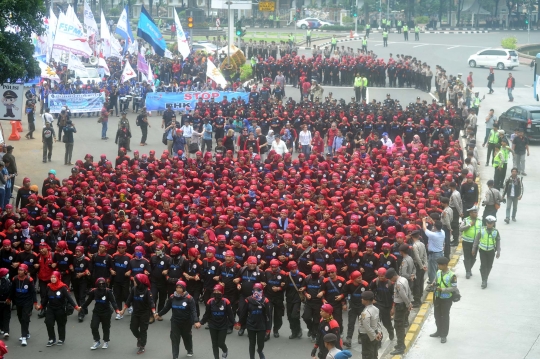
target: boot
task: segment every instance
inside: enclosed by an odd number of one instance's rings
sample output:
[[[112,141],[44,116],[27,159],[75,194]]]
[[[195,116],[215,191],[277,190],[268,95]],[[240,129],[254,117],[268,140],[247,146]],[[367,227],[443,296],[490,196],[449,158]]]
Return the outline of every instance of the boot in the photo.
[[[46,316],[45,311],[45,309],[41,309],[41,310],[38,314],[38,318],[40,318],[40,319],[45,317]]]
[[[344,347],[348,349],[352,348],[351,347],[352,338],[347,337],[343,342]]]
[[[78,318],[79,323],[82,323],[84,320],[85,315],[84,314],[80,314],[79,313]]]

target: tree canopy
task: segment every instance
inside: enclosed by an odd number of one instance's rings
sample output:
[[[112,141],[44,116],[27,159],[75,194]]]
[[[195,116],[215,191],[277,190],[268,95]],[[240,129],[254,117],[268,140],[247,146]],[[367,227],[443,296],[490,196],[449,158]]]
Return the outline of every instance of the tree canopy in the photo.
[[[18,78],[32,78],[40,75],[40,69],[37,61],[33,58],[34,48],[31,38],[32,31],[40,36],[44,33],[43,20],[45,9],[43,0],[0,0],[0,43],[0,84],[9,81],[15,82]]]

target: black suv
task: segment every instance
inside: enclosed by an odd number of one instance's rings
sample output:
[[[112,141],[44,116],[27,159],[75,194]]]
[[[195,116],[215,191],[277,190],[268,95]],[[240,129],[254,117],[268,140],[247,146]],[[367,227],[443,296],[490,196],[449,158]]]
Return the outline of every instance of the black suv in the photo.
[[[540,105],[525,105],[521,106],[513,106],[499,116],[499,128],[504,130],[507,136],[510,136],[516,128],[522,128],[526,137],[528,137],[530,141],[540,141]]]

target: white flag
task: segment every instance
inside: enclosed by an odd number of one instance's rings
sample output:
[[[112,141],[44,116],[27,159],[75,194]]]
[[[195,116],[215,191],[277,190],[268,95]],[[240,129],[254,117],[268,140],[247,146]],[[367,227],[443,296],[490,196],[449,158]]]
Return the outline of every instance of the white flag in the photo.
[[[56,72],[57,71],[53,68],[52,68],[43,62],[42,61],[38,61],[39,66],[41,70],[41,77],[53,80],[60,82],[60,79]]]
[[[150,63],[148,67],[148,71],[147,78],[148,76],[148,81],[151,85],[153,91],[155,91],[155,81],[151,66]]]
[[[87,1],[84,1],[84,24],[86,25],[88,37],[94,34],[97,36],[99,35],[99,29],[96,22],[93,14],[91,10],[90,6]]]
[[[110,71],[106,62],[104,58],[100,56],[98,60],[98,66],[104,69],[104,73],[108,76],[110,76]]]
[[[206,74],[207,76],[218,84],[220,84],[223,88],[227,85],[227,81],[226,80],[219,69],[210,61],[208,59],[207,64],[207,69]]]
[[[107,58],[111,56],[111,44],[110,40],[111,36],[109,30],[106,19],[104,15],[103,11],[101,11],[101,29],[100,36],[102,40],[102,52],[104,57]]]
[[[173,59],[173,56],[171,51],[167,49],[165,49],[165,52],[164,57],[169,59]]]
[[[128,48],[129,53],[134,54],[138,52],[138,42],[137,40],[133,40],[135,41],[129,45]]]
[[[122,55],[123,49],[119,41],[113,36],[112,35],[110,39],[111,47],[111,55],[112,57],[116,57],[120,59],[124,58],[123,57]]]
[[[189,44],[188,43],[184,32],[182,27],[178,16],[176,10],[173,9],[176,29],[176,34],[178,45],[178,50],[183,57],[185,58],[189,56],[190,52]]]
[[[82,25],[77,19],[71,19],[62,13],[61,13],[58,19],[58,23],[57,30],[55,35],[53,48],[65,51],[70,51],[78,55],[88,57],[92,56],[93,52],[89,45],[87,37],[83,30]]]
[[[87,73],[86,67],[84,65],[77,56],[70,52],[69,54],[68,65],[68,69],[71,70],[77,70],[82,73]]]
[[[137,76],[135,72],[132,68],[128,60],[126,62],[121,78],[121,83],[123,83],[128,80]]]

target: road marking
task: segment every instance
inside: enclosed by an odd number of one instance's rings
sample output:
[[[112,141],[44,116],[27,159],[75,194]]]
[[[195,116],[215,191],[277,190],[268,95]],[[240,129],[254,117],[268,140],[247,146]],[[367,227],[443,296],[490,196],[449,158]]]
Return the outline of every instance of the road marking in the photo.
[[[381,42],[380,44],[376,44],[375,46],[382,46],[383,44]]]
[[[416,43],[416,46],[412,46],[414,47],[418,47],[418,45],[442,46],[447,46],[450,44],[440,43]],[[486,46],[466,45],[454,45],[454,47],[471,48],[482,48],[482,49],[486,48]],[[413,44],[414,42],[408,43],[410,42],[402,41],[389,41],[389,44],[399,44],[397,45]],[[383,42],[379,40],[372,40],[369,42],[374,43],[382,42],[381,43]],[[359,40],[354,40],[350,42],[354,43],[357,42],[361,42],[360,38]],[[378,45],[373,45],[376,46]]]
[[[422,47],[422,46],[426,46],[428,44],[423,44],[419,45],[413,46],[413,48]]]
[[[415,89],[409,88],[404,88],[386,87],[368,87],[368,91],[369,89],[378,90],[410,90],[414,90]],[[349,89],[354,88],[351,86],[324,86],[324,88],[328,88],[345,89]]]
[[[455,46],[447,48],[447,50],[448,50],[460,47],[461,46]]]
[[[437,100],[438,103],[438,98],[434,96],[430,91],[429,94],[433,99]]]

